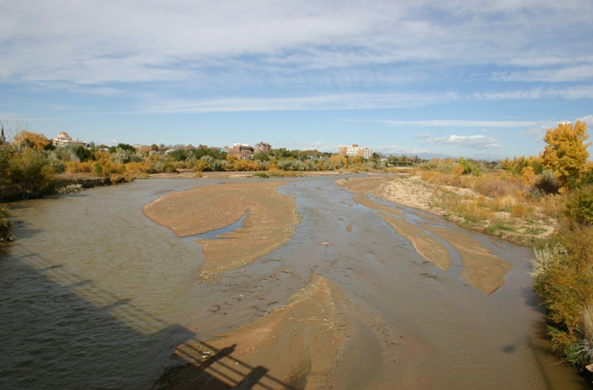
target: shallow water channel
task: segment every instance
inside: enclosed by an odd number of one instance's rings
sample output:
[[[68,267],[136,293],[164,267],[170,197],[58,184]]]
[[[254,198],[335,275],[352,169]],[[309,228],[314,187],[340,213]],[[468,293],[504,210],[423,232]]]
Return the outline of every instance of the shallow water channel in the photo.
[[[463,265],[452,247],[446,246],[453,255],[452,267],[446,273],[419,256],[411,245],[378,216],[377,212],[351,201],[356,194],[335,185],[334,177],[287,179],[280,192],[296,198],[300,221],[289,244],[245,267],[225,273],[216,283],[202,283],[197,275],[204,259],[199,245],[188,239],[182,239],[143,216],[142,206],[166,193],[225,181],[212,179],[161,179],[139,181],[125,185],[92,189],[78,194],[46,199],[17,202],[10,205],[17,241],[0,249],[0,389],[149,389],[165,367],[175,346],[188,340],[204,340],[256,320],[284,302],[316,272],[365,303],[373,315],[415,336],[429,349],[426,363],[434,374],[439,389],[588,389],[587,383],[572,367],[558,364],[542,334],[543,313],[531,291],[531,281],[527,273],[532,250],[474,232],[465,231],[495,255],[514,264],[505,277],[507,283],[487,297],[473,288],[459,275]],[[372,388],[373,378],[381,375],[382,356],[372,346],[380,342],[361,330],[343,364],[353,376],[346,381],[352,389]],[[463,230],[455,225],[422,212],[377,200],[404,213],[406,221]]]

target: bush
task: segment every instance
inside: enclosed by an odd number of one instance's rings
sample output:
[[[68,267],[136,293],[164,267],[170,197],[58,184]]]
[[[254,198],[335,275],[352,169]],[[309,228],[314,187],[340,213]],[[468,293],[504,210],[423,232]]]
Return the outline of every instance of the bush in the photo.
[[[210,164],[204,160],[203,159],[196,161],[196,163],[194,165],[194,170],[197,172],[201,172],[210,171],[212,170]]]
[[[587,225],[593,225],[593,184],[576,191],[566,205],[567,209],[567,215],[570,220],[578,224]]]
[[[565,354],[568,360],[580,367],[593,363],[590,358],[585,355],[586,350],[583,345],[591,340],[591,331],[588,327],[589,318],[583,315],[593,303],[593,253],[589,250],[593,245],[593,228],[588,226],[581,226],[564,222],[552,238],[547,246],[536,251],[536,258],[533,262],[533,270],[531,274],[535,279],[534,289],[540,296],[548,308],[550,323],[548,330],[555,347],[561,349]]]
[[[535,179],[535,188],[536,188],[545,193],[551,194],[555,194],[559,192],[561,185],[559,181],[551,171],[547,170]]]
[[[21,154],[14,155],[10,162],[9,172],[8,176],[11,183],[21,188],[25,191],[25,196],[37,197],[45,187],[49,185],[54,176],[54,171],[48,160],[43,153],[26,147]]]
[[[9,217],[8,208],[5,204],[0,204],[0,241],[2,241],[9,238],[10,236],[11,225],[10,224],[8,218]]]

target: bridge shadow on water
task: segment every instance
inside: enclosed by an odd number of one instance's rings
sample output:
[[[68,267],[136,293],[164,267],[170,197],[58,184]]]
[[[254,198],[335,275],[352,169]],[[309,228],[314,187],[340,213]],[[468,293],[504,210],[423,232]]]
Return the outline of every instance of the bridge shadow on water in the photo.
[[[133,301],[119,297],[46,258],[19,245],[0,249],[0,317],[5,318],[0,323],[0,388],[7,389],[295,389],[291,385],[274,378],[266,367],[254,367],[232,356],[237,345],[230,345],[222,349],[216,349],[199,339],[197,335],[177,324],[169,324],[135,305]]]

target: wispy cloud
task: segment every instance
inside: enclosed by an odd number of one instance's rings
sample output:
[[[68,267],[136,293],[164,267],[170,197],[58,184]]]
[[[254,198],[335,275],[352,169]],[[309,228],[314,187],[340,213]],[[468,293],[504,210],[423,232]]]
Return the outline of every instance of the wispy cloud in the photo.
[[[504,100],[527,99],[557,98],[574,99],[589,99],[593,98],[593,85],[582,85],[578,86],[563,88],[544,88],[540,87],[527,90],[514,90],[499,92],[482,92],[473,94],[468,97],[480,100]]]
[[[451,136],[432,138],[420,142],[423,144],[430,144],[443,146],[444,145],[454,145],[463,148],[483,150],[493,149],[502,147],[502,146],[497,139],[480,135],[465,136],[453,135],[449,135]]]
[[[274,0],[253,0],[248,2],[172,0],[166,4],[136,0],[122,1],[108,4],[89,0],[70,2],[41,2],[33,0],[22,0],[5,3],[0,18],[0,50],[7,54],[0,65],[0,79],[23,82],[64,81],[75,84],[91,84],[151,82],[223,80],[233,74],[252,77],[275,70],[288,71],[289,75],[324,69],[360,69],[369,66],[389,66],[398,70],[394,74],[408,74],[416,69],[409,63],[429,65],[433,63],[465,65],[484,64],[520,64],[531,67],[561,63],[561,58],[573,58],[575,53],[591,44],[587,40],[575,41],[574,36],[591,36],[590,16],[593,12],[593,4],[579,0],[553,1],[534,1],[499,2],[494,6],[488,2],[438,2],[423,0],[413,2],[343,1],[337,9],[331,1],[278,2]],[[554,70],[501,71],[497,77],[507,80],[560,80],[590,77],[589,64]],[[351,72],[364,84],[380,72]],[[281,85],[291,76],[278,72],[277,84]]]
[[[473,120],[451,120],[446,119],[442,120],[373,120],[365,121],[361,120],[360,122],[368,122],[381,123],[392,126],[406,126],[429,127],[474,127],[515,128],[535,125],[542,122],[534,121],[495,121]],[[346,120],[349,121],[359,121],[357,120]]]
[[[547,82],[563,82],[586,81],[593,79],[593,61],[590,63],[573,66],[567,66],[557,69],[540,69],[516,72],[498,72],[493,74],[493,78],[496,80],[507,81],[519,81],[534,82],[538,81]]]
[[[213,100],[161,102],[145,108],[143,112],[158,113],[192,113],[225,112],[256,111],[331,110],[393,108],[401,108],[420,107],[455,100],[455,94],[394,94],[348,94],[279,98],[225,98]]]
[[[414,135],[414,138],[427,138],[431,135],[428,133],[421,133],[423,134],[418,134]]]

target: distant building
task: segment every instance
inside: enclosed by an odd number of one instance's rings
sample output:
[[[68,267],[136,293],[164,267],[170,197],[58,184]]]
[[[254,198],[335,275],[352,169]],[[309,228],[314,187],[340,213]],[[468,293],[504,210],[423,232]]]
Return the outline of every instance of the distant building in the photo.
[[[363,148],[359,147],[358,144],[354,144],[351,146],[344,146],[340,147],[340,149],[339,154],[344,157],[351,156],[355,156],[357,155],[362,157],[366,159],[371,159],[373,154],[372,150],[367,147]]]
[[[53,145],[57,147],[75,146],[81,146],[86,147],[87,143],[78,139],[74,140],[66,133],[65,132],[61,132],[53,141]]]
[[[225,146],[220,150],[228,154],[230,154],[238,158],[248,159],[252,156],[254,152],[254,148],[246,144],[240,143],[236,143],[231,147]]]
[[[272,149],[270,144],[262,142],[256,144],[253,149],[254,149],[254,153],[264,153],[268,152]]]

